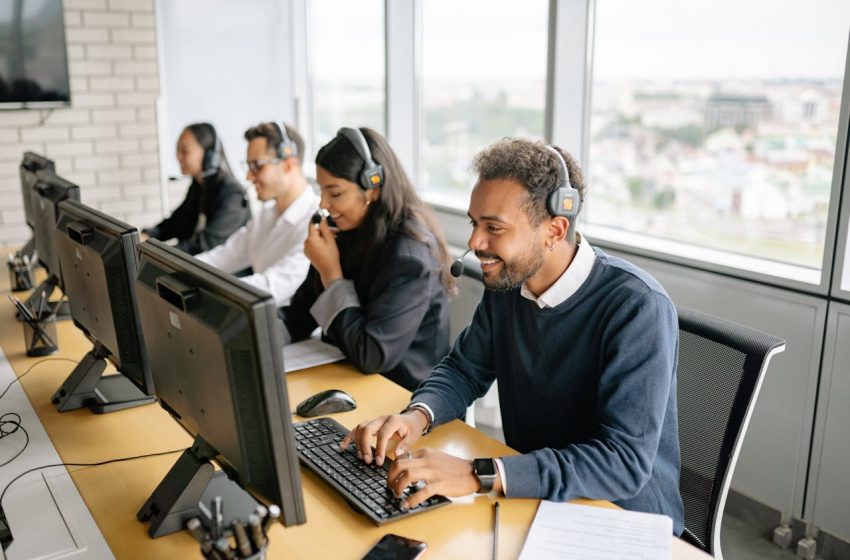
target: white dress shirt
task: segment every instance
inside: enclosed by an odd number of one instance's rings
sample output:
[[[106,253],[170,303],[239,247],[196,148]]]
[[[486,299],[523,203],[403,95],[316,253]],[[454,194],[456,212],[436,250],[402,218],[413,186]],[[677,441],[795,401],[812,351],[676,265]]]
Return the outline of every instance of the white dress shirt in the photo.
[[[225,243],[209,251],[196,255],[198,259],[226,272],[233,273],[251,266],[254,273],[242,280],[273,295],[277,306],[286,305],[306,277],[310,264],[304,253],[303,245],[306,238],[311,217],[318,208],[319,199],[309,186],[290,205],[282,214],[278,214],[274,200],[264,202],[251,221],[231,235]]]
[[[595,260],[595,254],[589,243],[583,242],[581,236],[576,232],[578,249],[572,261],[564,273],[557,279],[553,285],[537,298],[527,287],[525,283],[521,286],[521,295],[527,299],[536,303],[540,309],[555,307],[565,301],[579,290],[589,276]]]

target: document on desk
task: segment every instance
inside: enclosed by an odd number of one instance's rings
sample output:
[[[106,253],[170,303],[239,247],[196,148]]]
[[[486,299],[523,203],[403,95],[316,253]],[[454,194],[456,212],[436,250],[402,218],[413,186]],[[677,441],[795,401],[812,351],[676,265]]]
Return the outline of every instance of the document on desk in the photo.
[[[330,344],[317,339],[310,338],[303,341],[285,345],[283,350],[284,368],[287,373],[299,370],[344,360],[345,356],[338,348]]]
[[[587,560],[655,560],[671,558],[672,535],[672,521],[668,516],[630,511],[547,501],[542,500],[521,552],[520,560],[541,560],[571,558]]]

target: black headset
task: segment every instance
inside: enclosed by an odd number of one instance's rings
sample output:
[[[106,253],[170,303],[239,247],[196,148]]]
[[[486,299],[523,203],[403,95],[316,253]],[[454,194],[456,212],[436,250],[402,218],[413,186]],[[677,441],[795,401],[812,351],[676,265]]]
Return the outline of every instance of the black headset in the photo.
[[[298,149],[297,145],[289,136],[286,130],[286,124],[271,123],[274,125],[278,132],[280,137],[280,141],[276,148],[277,157],[282,160],[298,156]]]
[[[553,147],[547,145],[546,148],[556,156],[559,172],[558,184],[555,190],[550,193],[547,198],[547,208],[550,215],[567,217],[568,219],[573,220],[579,211],[580,201],[580,192],[572,186],[569,181],[569,175],[566,163],[560,152]]]
[[[219,137],[215,129],[212,125],[207,125],[214,139],[213,145],[209,148],[205,150],[202,166],[203,169],[202,176],[206,177],[214,175],[221,169],[221,151],[222,149]]]
[[[383,167],[372,159],[371,153],[364,135],[359,129],[355,128],[343,127],[338,131],[337,136],[343,136],[349,140],[364,163],[363,167],[358,177],[358,181],[361,187],[367,190],[382,187],[384,182],[384,176]]]

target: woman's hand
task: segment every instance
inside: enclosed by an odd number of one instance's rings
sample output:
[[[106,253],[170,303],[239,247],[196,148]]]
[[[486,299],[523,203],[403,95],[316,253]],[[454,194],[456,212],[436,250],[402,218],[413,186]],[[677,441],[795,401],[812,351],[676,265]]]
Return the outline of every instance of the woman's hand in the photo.
[[[308,226],[308,235],[303,247],[305,254],[319,273],[325,289],[334,281],[343,277],[340,262],[340,255],[333,231],[329,227],[325,218],[323,217],[317,228],[312,222]]]

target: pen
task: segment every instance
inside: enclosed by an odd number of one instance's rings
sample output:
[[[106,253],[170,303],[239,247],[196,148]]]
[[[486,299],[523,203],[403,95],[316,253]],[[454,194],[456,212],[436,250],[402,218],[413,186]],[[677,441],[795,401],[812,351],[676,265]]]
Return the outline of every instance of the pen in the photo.
[[[281,513],[279,506],[273,504],[268,506],[268,514],[264,521],[262,529],[263,535],[267,534],[271,526],[279,517]]]
[[[233,524],[233,530],[239,550],[242,556],[246,558],[252,555],[252,551],[251,542],[250,542],[246,531],[245,526],[242,522],[237,520]]]
[[[40,323],[46,298],[45,290],[42,290],[40,294],[39,305],[35,317]]]
[[[213,538],[216,540],[222,537],[224,532],[223,521],[223,504],[221,496],[216,496],[213,503],[214,529]]]
[[[500,504],[497,500],[494,505],[494,523],[493,534],[494,538],[493,545],[493,560],[497,560],[498,556],[498,536],[499,524],[500,508]]]
[[[268,515],[268,510],[265,506],[261,505],[258,505],[255,509],[254,513],[256,514],[261,522],[265,520],[265,519]]]
[[[201,521],[197,518],[191,518],[187,523],[187,528],[192,535],[199,543],[203,543],[205,538],[205,533],[202,527]]]
[[[264,548],[266,541],[262,530],[260,518],[255,513],[248,516],[248,524],[251,529],[251,536],[255,550],[259,553]]]

